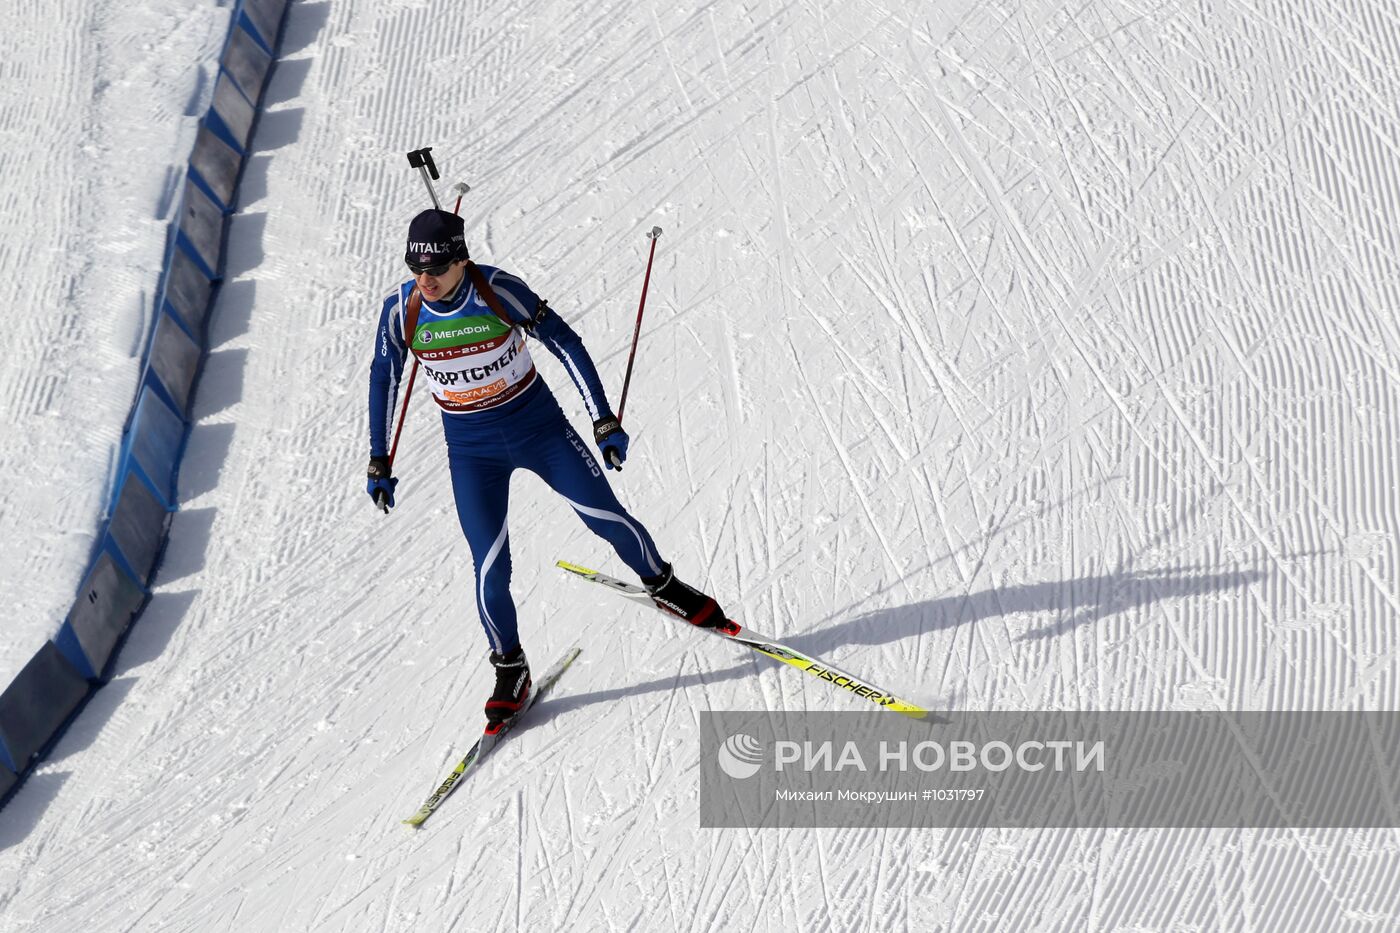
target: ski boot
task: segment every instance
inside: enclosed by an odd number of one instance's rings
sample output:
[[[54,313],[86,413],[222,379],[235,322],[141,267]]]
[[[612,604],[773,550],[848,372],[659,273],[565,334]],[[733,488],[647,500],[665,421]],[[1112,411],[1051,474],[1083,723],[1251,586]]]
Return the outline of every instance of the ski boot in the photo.
[[[728,620],[723,610],[714,599],[678,579],[674,574],[671,564],[665,563],[661,575],[642,578],[642,582],[654,602],[663,610],[701,628],[715,628],[726,629]]]
[[[487,723],[486,731],[493,734],[521,711],[528,697],[532,683],[528,663],[522,648],[518,646],[504,655],[491,652],[489,659],[496,671],[496,685],[492,695],[485,704]]]

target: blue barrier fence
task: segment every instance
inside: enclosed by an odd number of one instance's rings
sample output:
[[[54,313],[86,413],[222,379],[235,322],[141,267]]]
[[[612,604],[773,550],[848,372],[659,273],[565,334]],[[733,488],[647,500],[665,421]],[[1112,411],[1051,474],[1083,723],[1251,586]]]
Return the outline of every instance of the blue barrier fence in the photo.
[[[226,229],[265,87],[274,62],[289,0],[241,0],[235,5],[209,110],[201,119],[178,208],[172,220],[156,300],[156,314],[146,344],[139,387],[125,427],[112,494],[95,551],[72,606],[57,635],[37,652],[0,696],[0,807],[54,744],[93,691],[107,681],[122,640],[148,600],[151,583],[167,542],[171,513],[177,509],[177,476],[190,426],[190,405],[206,351],[206,325],[219,284]]]

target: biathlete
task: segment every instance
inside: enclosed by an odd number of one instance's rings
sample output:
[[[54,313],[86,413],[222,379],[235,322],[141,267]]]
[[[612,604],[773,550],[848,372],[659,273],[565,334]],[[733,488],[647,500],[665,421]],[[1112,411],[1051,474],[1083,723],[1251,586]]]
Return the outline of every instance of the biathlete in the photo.
[[[511,566],[507,520],[510,475],[518,467],[534,472],[570,504],[590,530],[609,542],[661,608],[700,627],[713,627],[725,621],[725,613],[713,598],[680,581],[660,555],[649,532],[620,505],[599,465],[569,423],[531,360],[526,334],[547,347],[569,373],[593,422],[594,438],[607,468],[626,460],[629,438],[610,408],[594,364],[578,334],[519,278],[469,259],[462,218],[442,210],[425,210],[410,222],[405,261],[415,277],[400,284],[382,303],[369,382],[370,457],[366,492],[387,510],[393,506],[397,478],[391,476],[388,445],[400,381],[409,351],[418,359],[441,414],[458,517],[474,561],[477,610],[490,645],[497,685],[484,707],[491,731],[520,711],[532,688],[529,667],[519,639],[516,608],[509,589]]]

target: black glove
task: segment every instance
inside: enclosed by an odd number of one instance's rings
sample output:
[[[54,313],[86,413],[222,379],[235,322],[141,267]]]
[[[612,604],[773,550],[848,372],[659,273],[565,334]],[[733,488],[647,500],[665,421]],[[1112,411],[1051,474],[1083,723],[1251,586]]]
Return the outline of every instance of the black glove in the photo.
[[[367,492],[379,508],[386,513],[394,506],[394,490],[399,480],[390,476],[391,469],[388,457],[370,457],[367,473]]]
[[[595,441],[602,453],[607,469],[617,469],[620,473],[621,465],[626,459],[630,438],[622,428],[618,419],[611,414],[594,421]]]

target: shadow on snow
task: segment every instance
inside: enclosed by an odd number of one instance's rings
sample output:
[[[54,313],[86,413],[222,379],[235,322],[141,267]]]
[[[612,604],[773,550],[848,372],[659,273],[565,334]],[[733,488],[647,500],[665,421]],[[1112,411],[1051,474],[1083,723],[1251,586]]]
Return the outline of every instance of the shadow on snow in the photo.
[[[831,657],[840,647],[856,645],[876,646],[1019,614],[1055,614],[1055,618],[1014,637],[1015,642],[1036,641],[1061,636],[1119,613],[1141,609],[1162,601],[1196,598],[1246,587],[1265,578],[1261,571],[1210,572],[1190,567],[1132,572],[998,587],[978,593],[945,597],[864,614],[831,626],[780,640],[798,650],[842,667],[846,659]],[[610,689],[543,700],[540,708],[556,713],[651,692],[657,692],[753,676],[763,665],[780,663],[746,651],[748,657],[739,665],[719,671],[683,674]],[[870,676],[872,683],[901,695],[916,693],[920,685],[901,683],[899,676]],[[851,673],[864,677],[878,673],[851,665]],[[703,650],[725,650],[707,640]],[[677,630],[681,637],[696,637],[700,633],[688,634]],[[683,625],[659,618],[661,624]]]

